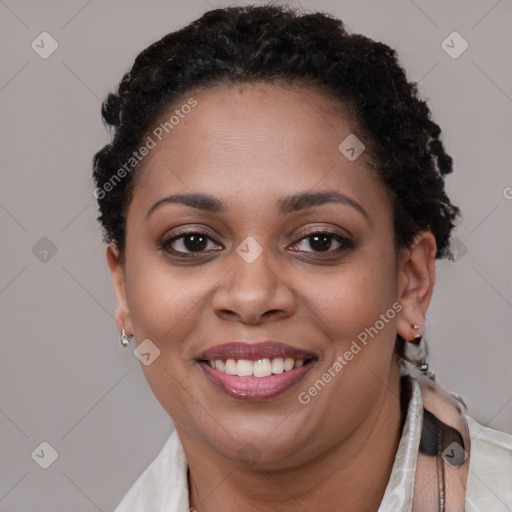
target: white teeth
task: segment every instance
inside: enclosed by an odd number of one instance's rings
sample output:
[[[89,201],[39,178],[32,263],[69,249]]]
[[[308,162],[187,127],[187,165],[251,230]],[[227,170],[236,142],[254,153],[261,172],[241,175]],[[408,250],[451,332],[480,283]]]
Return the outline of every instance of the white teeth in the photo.
[[[251,376],[253,373],[253,364],[251,361],[239,359],[236,365],[236,374],[239,376]]]
[[[276,358],[272,360],[271,368],[271,372],[274,374],[279,374],[283,372],[284,370],[284,359],[282,358]]]
[[[258,360],[254,362],[252,372],[255,377],[264,377],[272,375],[270,359],[266,358],[264,359]]]
[[[278,357],[273,359],[267,358],[254,361],[239,359],[229,359],[224,361],[220,359],[208,361],[211,367],[229,375],[236,375],[242,377],[252,376],[257,377],[266,377],[275,374],[280,374],[284,371],[290,371],[295,368],[301,368],[304,364],[304,360],[298,360],[296,361],[292,358],[286,358]]]
[[[225,367],[224,372],[231,375],[236,375],[236,368],[237,364],[235,360],[233,359],[227,359]]]
[[[294,367],[294,360],[291,358],[286,358],[284,361],[284,369],[285,371],[289,371],[293,369]]]

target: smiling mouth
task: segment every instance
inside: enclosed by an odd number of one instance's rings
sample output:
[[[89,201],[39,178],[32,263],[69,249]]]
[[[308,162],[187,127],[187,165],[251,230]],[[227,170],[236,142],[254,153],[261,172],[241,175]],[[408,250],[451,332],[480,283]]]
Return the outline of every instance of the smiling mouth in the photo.
[[[199,362],[207,365],[211,368],[225,374],[240,377],[249,377],[262,378],[277,375],[303,367],[313,361],[313,358],[307,359],[275,357],[277,358],[264,358],[256,360],[238,359],[227,359],[199,360]]]
[[[238,400],[258,401],[271,399],[283,394],[297,385],[315,366],[316,358],[306,360],[276,357],[259,359],[254,361],[241,359],[213,360],[201,360],[197,361],[209,381],[231,398]]]
[[[270,340],[258,342],[235,341],[215,346],[201,353],[196,361],[209,381],[230,397],[240,400],[263,400],[273,398],[294,387],[310,371],[314,368],[318,357],[315,353],[286,344]]]

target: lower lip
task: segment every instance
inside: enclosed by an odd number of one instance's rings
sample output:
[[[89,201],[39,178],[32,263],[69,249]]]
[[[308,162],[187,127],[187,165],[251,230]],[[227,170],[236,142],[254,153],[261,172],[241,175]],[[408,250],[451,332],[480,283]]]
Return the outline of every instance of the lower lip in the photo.
[[[223,391],[232,398],[243,400],[261,400],[275,397],[283,393],[296,385],[313,367],[315,360],[311,361],[299,368],[295,368],[289,371],[285,371],[280,374],[273,374],[267,377],[241,377],[234,375],[230,375],[213,368],[205,362],[198,362],[208,378]]]

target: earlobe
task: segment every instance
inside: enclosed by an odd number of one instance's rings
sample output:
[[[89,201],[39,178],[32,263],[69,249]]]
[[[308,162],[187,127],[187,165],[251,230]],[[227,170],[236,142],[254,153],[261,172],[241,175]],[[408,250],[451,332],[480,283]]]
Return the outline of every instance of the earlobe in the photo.
[[[433,292],[435,280],[435,266],[436,244],[433,234],[429,231],[422,231],[416,238],[410,249],[403,251],[399,271],[399,302],[403,306],[397,321],[397,330],[401,337],[409,341],[415,342],[423,335],[425,315],[429,305]]]
[[[110,242],[106,249],[106,257],[115,294],[118,302],[118,306],[115,316],[116,325],[120,333],[124,328],[129,334],[133,332],[128,304],[126,299],[125,282],[124,267],[119,250],[115,242]]]

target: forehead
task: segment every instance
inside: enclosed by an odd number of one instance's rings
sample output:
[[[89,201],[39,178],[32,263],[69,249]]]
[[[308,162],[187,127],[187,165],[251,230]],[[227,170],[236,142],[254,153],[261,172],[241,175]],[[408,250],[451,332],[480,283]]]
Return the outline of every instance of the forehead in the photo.
[[[226,198],[237,199],[243,190],[246,200],[261,200],[262,196],[283,195],[287,193],[315,188],[324,189],[333,187],[352,194],[370,196],[382,193],[382,187],[369,169],[367,157],[364,152],[354,160],[350,160],[340,149],[340,145],[348,138],[364,139],[342,104],[319,90],[306,87],[259,83],[247,83],[190,92],[172,105],[156,122],[150,134],[156,145],[142,163],[140,175],[137,180],[145,202],[158,200],[165,192],[170,193],[177,190],[208,192]]]

